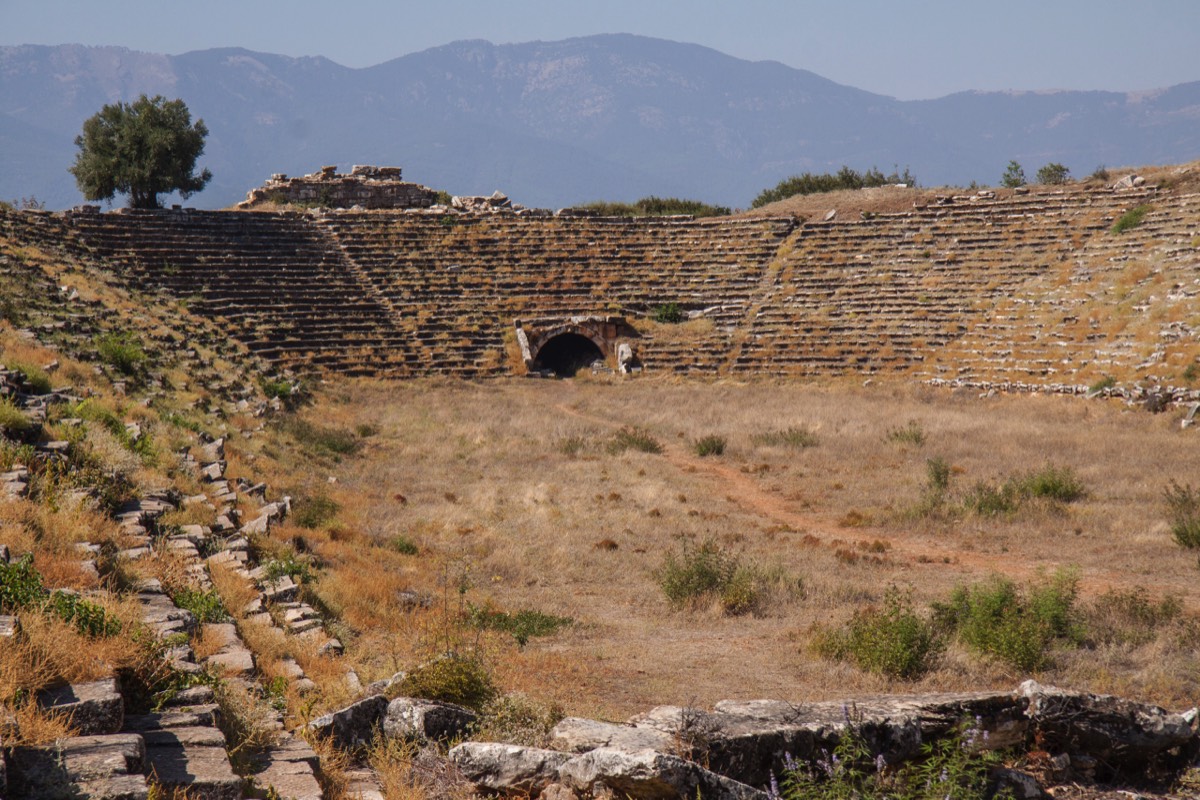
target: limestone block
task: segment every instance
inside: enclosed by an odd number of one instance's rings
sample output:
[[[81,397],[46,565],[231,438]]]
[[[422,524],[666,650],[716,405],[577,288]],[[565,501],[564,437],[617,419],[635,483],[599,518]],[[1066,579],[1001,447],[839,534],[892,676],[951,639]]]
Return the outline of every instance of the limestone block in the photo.
[[[82,735],[114,734],[121,730],[124,719],[123,701],[115,678],[88,683],[71,684],[40,692],[38,698],[39,705],[51,714],[69,717],[74,728]]]
[[[478,715],[472,710],[446,702],[414,698],[399,697],[394,699],[388,704],[383,724],[384,733],[390,737],[403,739],[445,741],[464,736],[478,719]]]
[[[465,742],[450,750],[450,759],[467,780],[482,792],[522,795],[536,795],[548,785],[558,780],[559,769],[572,757],[567,753],[508,744]]]

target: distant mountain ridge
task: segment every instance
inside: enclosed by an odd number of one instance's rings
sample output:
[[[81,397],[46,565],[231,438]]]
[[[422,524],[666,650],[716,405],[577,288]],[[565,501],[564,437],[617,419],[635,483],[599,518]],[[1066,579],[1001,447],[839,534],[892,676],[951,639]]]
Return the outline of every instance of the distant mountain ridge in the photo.
[[[488,194],[499,188],[523,204],[554,207],[600,199],[629,200],[649,194],[682,196],[744,208],[758,192],[797,172],[835,170],[845,163],[857,169],[908,167],[924,185],[996,182],[1009,158],[1022,162],[1029,174],[1050,161],[1064,163],[1079,177],[1099,166],[1182,162],[1200,158],[1200,81],[1147,92],[967,92],[927,101],[902,101],[852,88],[776,62],[748,62],[701,46],[619,33],[549,42],[500,45],[464,40],[356,70],[320,57],[293,58],[232,48],[198,51],[172,56],[81,45],[0,47],[0,200],[35,195],[54,209],[82,202],[68,172],[83,121],[106,103],[157,93],[182,98],[211,131],[201,164],[215,173],[211,186],[188,203],[209,208],[233,204],[273,172],[308,173],[325,164],[402,165],[406,178],[458,194]]]

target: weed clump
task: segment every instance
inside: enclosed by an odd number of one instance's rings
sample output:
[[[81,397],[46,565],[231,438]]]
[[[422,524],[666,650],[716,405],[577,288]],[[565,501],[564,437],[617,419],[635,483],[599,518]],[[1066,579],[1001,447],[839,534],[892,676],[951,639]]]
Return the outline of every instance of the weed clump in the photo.
[[[963,643],[976,652],[992,657],[1016,669],[1027,672],[1045,667],[1049,662],[1049,648],[1057,641],[1079,644],[1083,634],[1074,605],[1077,597],[1077,579],[1074,573],[1059,571],[1046,583],[1023,592],[1010,580],[997,576],[969,587],[961,586],[954,591],[948,603],[934,605],[936,619],[944,629],[954,632]]]
[[[105,363],[125,375],[134,375],[148,361],[148,357],[141,345],[133,335],[127,332],[121,333],[115,332],[96,337],[95,344],[99,357]]]
[[[1168,517],[1173,537],[1180,546],[1189,549],[1200,548],[1200,490],[1195,489],[1189,484],[1183,486],[1172,480],[1164,491],[1164,497],[1167,507]]]
[[[715,600],[725,613],[733,615],[760,612],[767,603],[770,595],[803,594],[803,583],[780,571],[765,570],[755,565],[744,564],[741,559],[712,540],[707,540],[695,548],[685,542],[681,552],[668,552],[654,576],[669,603],[676,608],[694,607],[706,601]]]
[[[486,606],[480,607],[468,604],[468,622],[478,628],[510,633],[518,646],[524,647],[532,637],[550,636],[561,628],[574,624],[574,620],[569,617],[561,617],[534,610],[525,609],[512,613],[496,610]]]
[[[1142,223],[1145,217],[1151,209],[1149,205],[1142,204],[1131,209],[1121,216],[1114,224],[1111,230],[1112,234],[1119,234],[1137,227]]]
[[[389,691],[395,696],[407,696],[453,703],[480,711],[498,694],[489,670],[480,658],[473,656],[463,656],[451,653],[418,666],[411,671]]]
[[[17,362],[9,364],[9,368],[14,370],[21,374],[27,387],[32,394],[42,395],[50,393],[52,389],[49,376],[43,368],[31,364]]]
[[[342,456],[355,454],[362,448],[362,439],[352,431],[339,428],[327,427],[292,417],[281,423],[282,429],[296,440],[304,448],[315,454],[329,456],[336,460]]]
[[[410,537],[401,534],[392,537],[388,541],[388,547],[392,550],[402,555],[417,555],[419,552],[419,547]]]
[[[1095,600],[1086,612],[1089,638],[1099,643],[1134,646],[1140,646],[1153,640],[1158,630],[1179,620],[1183,613],[1183,602],[1178,596],[1167,596],[1156,602],[1151,600],[1146,589],[1140,586],[1129,590],[1111,590]]]
[[[818,438],[814,432],[804,427],[792,426],[784,429],[769,431],[752,436],[752,441],[755,445],[788,447],[795,449],[803,449],[816,446],[818,442]]]
[[[1006,791],[994,795],[994,772],[1003,762],[1003,754],[979,746],[986,735],[977,721],[963,722],[950,734],[921,745],[920,757],[899,768],[892,767],[872,746],[849,707],[844,712],[846,724],[845,731],[832,751],[825,750],[805,761],[795,761],[789,757],[779,792],[772,786],[772,796],[787,800],[842,800],[846,798],[905,798],[911,800],[979,800],[990,797],[1003,798],[1012,796]]]
[[[902,445],[911,445],[919,448],[923,446],[927,439],[926,433],[920,424],[914,420],[910,420],[905,426],[890,429],[885,436],[886,440],[892,443]]]
[[[682,323],[686,318],[686,314],[680,305],[675,302],[669,302],[655,307],[653,313],[653,318],[655,322],[666,324],[675,324]]]
[[[477,740],[508,743],[530,747],[546,748],[550,741],[550,731],[566,716],[563,708],[556,704],[544,705],[533,701],[520,694],[508,694],[491,699],[482,709],[481,720],[473,735]]]
[[[197,587],[191,585],[174,588],[168,587],[173,601],[179,607],[192,613],[198,622],[205,623],[220,623],[233,621],[225,609],[219,594],[215,589],[204,590]]]
[[[698,456],[705,457],[714,455],[718,456],[724,454],[727,442],[724,437],[717,435],[707,435],[697,440],[694,444],[694,450]]]
[[[911,596],[893,587],[887,594],[882,608],[872,606],[857,611],[844,629],[820,631],[815,641],[815,650],[824,657],[855,663],[860,669],[898,679],[914,680],[931,669],[934,661],[944,647],[934,625],[917,614],[912,605]]]
[[[294,503],[291,518],[293,523],[299,527],[312,530],[319,528],[334,520],[340,510],[340,506],[337,502],[322,494],[303,497]]]
[[[664,451],[661,443],[649,432],[640,428],[629,426],[625,426],[615,433],[607,447],[608,452],[615,455],[631,449],[640,452],[651,454],[660,454]]]
[[[28,416],[9,399],[5,397],[0,397],[0,433],[19,438],[24,437],[32,430],[33,425]]]

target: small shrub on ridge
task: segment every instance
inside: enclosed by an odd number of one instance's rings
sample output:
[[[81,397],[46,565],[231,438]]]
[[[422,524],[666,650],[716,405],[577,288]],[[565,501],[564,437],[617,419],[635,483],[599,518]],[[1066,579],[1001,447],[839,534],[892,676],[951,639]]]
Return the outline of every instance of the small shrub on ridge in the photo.
[[[1111,230],[1112,233],[1119,234],[1137,227],[1140,225],[1150,210],[1150,206],[1146,205],[1140,205],[1124,213],[1114,224]]]

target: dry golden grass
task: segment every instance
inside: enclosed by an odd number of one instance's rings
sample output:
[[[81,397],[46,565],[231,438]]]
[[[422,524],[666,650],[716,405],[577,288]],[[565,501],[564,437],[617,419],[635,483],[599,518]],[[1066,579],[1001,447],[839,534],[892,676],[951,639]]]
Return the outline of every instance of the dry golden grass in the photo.
[[[770,696],[798,700],[880,691],[1009,687],[1019,676],[953,648],[921,682],[891,681],[825,661],[807,647],[813,624],[846,621],[856,608],[879,601],[889,584],[912,587],[919,604],[946,597],[955,586],[999,572],[1027,582],[1058,566],[1078,566],[1085,600],[1115,587],[1146,586],[1155,595],[1178,594],[1194,614],[1194,563],[1172,543],[1162,518],[1161,489],[1191,453],[1174,417],[1131,414],[1119,406],[1050,397],[977,397],[918,388],[674,382],[662,379],[620,383],[592,380],[466,384],[441,381],[349,385],[303,413],[329,426],[376,425],[361,456],[278,468],[282,485],[318,488],[342,506],[335,522],[320,531],[279,525],[271,534],[278,543],[302,540],[325,570],[312,592],[355,631],[346,659],[366,682],[412,666],[436,652],[457,625],[440,605],[457,606],[460,585],[466,602],[573,617],[578,624],[519,649],[507,634],[464,633],[493,666],[501,687],[565,705],[568,711],[619,718],[654,704]],[[761,567],[802,578],[804,595],[774,603],[757,615],[731,617],[710,608],[673,612],[655,582],[654,571],[681,542],[709,539]],[[1037,507],[997,519],[962,513],[913,518],[925,481],[925,461],[936,456],[951,463],[957,491],[1045,465],[1071,466],[1089,488],[1089,498],[1063,509]],[[1121,656],[1104,648],[1059,657],[1041,678],[1082,688],[1121,688],[1127,694],[1178,705],[1200,682],[1181,658],[1163,658],[1164,641]],[[607,450],[613,432],[625,424],[645,428],[667,447],[663,455]],[[807,449],[764,443],[761,435],[790,428],[809,429],[819,442]],[[725,437],[729,446],[719,458],[697,459],[690,444],[709,433]],[[911,419],[927,434],[922,446],[899,446],[887,434]],[[397,593],[411,588],[437,600],[431,610],[406,610]],[[342,693],[341,674],[317,681],[330,702]],[[418,555],[402,555],[387,546],[397,536],[416,544]],[[311,678],[329,659],[297,656]],[[266,459],[251,440],[241,457],[248,465]]]
[[[258,596],[258,592],[248,579],[242,577],[228,564],[218,562],[209,564],[208,568],[209,576],[225,607],[236,620],[245,615],[245,610]]]

